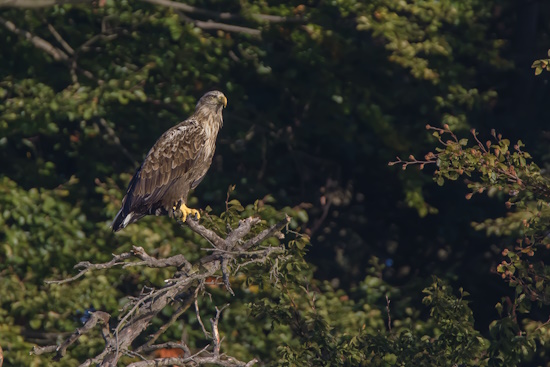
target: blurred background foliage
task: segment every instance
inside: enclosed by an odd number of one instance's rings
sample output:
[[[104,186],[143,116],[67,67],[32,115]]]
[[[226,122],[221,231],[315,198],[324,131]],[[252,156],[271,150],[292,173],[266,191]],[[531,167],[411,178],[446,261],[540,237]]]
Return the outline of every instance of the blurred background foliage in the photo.
[[[79,325],[78,315],[91,307],[116,314],[124,295],[136,294],[144,284],[162,282],[162,272],[132,269],[94,274],[74,284],[59,286],[45,285],[43,280],[70,276],[77,261],[108,261],[112,255],[137,245],[160,257],[180,252],[192,261],[203,255],[192,233],[166,218],[147,218],[114,236],[108,228],[135,168],[161,133],[190,114],[199,96],[211,89],[223,90],[229,102],[211,171],[190,200],[192,206],[224,212],[228,186],[237,185],[232,195],[246,207],[260,198],[266,220],[280,217],[279,209],[294,216],[293,226],[312,238],[304,261],[300,249],[280,284],[250,273],[235,298],[220,292],[214,296],[232,303],[223,320],[227,352],[242,359],[258,357],[263,364],[300,365],[400,365],[411,360],[416,365],[542,365],[547,358],[548,331],[541,324],[548,319],[548,307],[534,307],[519,319],[499,310],[522,294],[503,281],[502,250],[515,245],[524,216],[506,216],[505,195],[496,190],[464,200],[470,189],[461,180],[439,187],[427,173],[387,166],[397,156],[422,156],[438,142],[425,125],[447,126],[462,138],[474,127],[488,138],[492,127],[514,141],[522,139],[544,178],[550,158],[548,120],[548,75],[529,68],[537,58],[542,69],[548,47],[550,5],[540,1],[446,0],[305,1],[273,2],[202,0],[184,2],[100,0],[61,5],[0,0],[0,322],[0,341],[8,366],[50,365],[47,357],[28,356],[31,345],[53,343]],[[58,365],[73,366],[102,342],[90,336]],[[190,314],[173,336],[197,339],[197,321]],[[542,223],[538,234],[548,230]]]

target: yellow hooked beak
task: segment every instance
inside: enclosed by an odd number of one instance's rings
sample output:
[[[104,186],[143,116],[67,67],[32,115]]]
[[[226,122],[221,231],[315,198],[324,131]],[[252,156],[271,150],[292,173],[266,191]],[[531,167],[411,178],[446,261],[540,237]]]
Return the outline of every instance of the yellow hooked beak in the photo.
[[[226,108],[227,104],[227,99],[226,97],[222,95],[222,96],[219,97],[220,101],[223,105],[224,108]]]

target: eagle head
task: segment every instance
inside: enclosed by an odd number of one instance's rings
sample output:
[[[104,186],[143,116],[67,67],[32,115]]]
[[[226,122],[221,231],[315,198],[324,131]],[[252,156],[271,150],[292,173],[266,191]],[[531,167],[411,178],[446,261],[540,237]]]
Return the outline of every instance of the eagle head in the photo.
[[[203,106],[208,107],[218,108],[222,106],[225,108],[227,105],[227,99],[223,93],[219,91],[210,91],[203,95],[200,99],[197,104],[196,109],[198,109]]]

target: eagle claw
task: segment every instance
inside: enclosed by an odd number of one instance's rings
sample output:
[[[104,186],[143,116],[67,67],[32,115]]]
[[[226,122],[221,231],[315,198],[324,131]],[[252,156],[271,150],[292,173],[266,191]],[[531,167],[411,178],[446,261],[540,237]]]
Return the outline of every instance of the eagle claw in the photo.
[[[177,210],[181,211],[182,215],[182,222],[184,222],[186,221],[188,216],[191,215],[196,217],[196,221],[200,219],[200,215],[199,211],[195,209],[189,208],[184,204],[182,203],[180,207]],[[176,207],[174,207],[174,210],[176,210]]]

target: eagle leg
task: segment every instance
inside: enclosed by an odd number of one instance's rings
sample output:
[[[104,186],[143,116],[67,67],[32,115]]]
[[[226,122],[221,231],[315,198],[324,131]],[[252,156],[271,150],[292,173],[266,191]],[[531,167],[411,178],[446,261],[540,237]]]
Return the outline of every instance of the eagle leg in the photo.
[[[200,215],[199,211],[195,209],[189,208],[183,203],[182,202],[179,208],[175,207],[174,206],[174,210],[178,210],[181,211],[182,215],[182,222],[185,222],[188,216],[191,215],[195,216],[198,221],[200,219]]]

